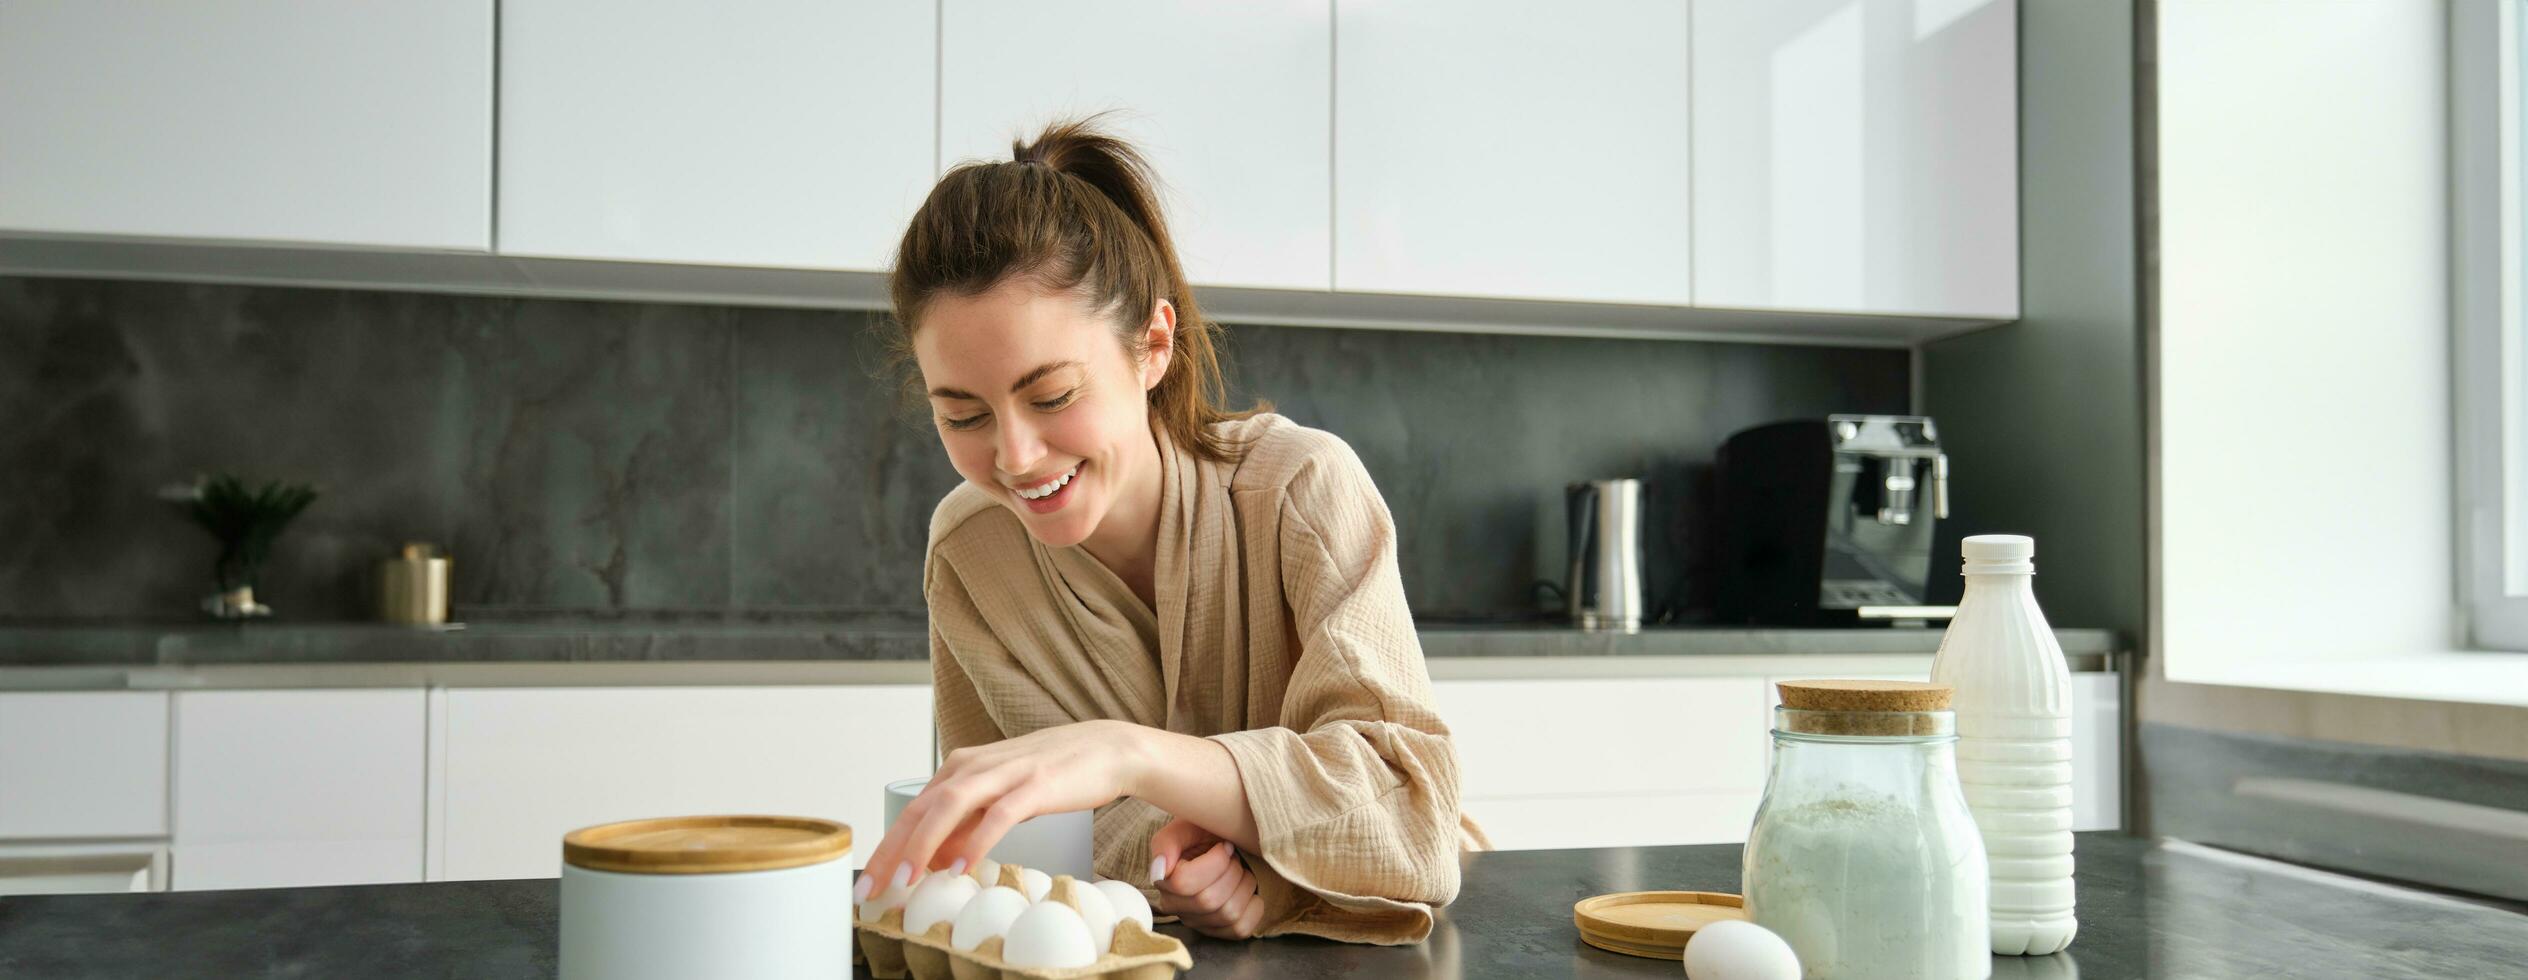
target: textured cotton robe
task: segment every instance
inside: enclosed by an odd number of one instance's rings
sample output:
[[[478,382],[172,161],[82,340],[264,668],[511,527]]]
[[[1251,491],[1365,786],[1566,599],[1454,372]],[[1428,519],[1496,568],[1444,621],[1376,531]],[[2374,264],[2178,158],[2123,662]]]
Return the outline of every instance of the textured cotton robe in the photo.
[[[1268,414],[1219,425],[1246,454],[1234,464],[1201,461],[1160,434],[1161,484],[1154,611],[1084,549],[1041,545],[988,490],[961,483],[934,513],[925,571],[938,731],[943,752],[1079,721],[1110,718],[1214,740],[1232,755],[1260,834],[1261,854],[1239,853],[1256,879],[1265,910],[1260,935],[1299,933],[1355,942],[1412,943],[1428,936],[1433,908],[1455,898],[1461,847],[1481,846],[1481,832],[1461,817],[1459,764],[1447,730],[1433,708],[1428,676],[1401,586],[1392,518],[1356,455],[1333,435]],[[1172,818],[1144,801],[1123,798],[1095,815],[1095,862],[1100,875],[1148,887],[1151,835]]]

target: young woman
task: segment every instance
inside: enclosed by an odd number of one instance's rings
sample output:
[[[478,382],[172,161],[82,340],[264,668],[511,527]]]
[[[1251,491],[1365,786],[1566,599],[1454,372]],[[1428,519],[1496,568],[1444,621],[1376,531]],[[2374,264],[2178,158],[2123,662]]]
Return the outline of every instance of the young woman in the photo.
[[[1400,583],[1392,518],[1358,459],[1340,439],[1270,414],[1226,410],[1213,335],[1185,282],[1142,158],[1088,121],[1054,125],[1006,161],[963,165],[942,179],[909,225],[892,274],[893,348],[914,364],[944,449],[963,479],[933,515],[925,576],[942,766],[870,854],[860,892],[975,862],[1014,824],[1037,815],[1094,808],[1096,871],[1150,889],[1155,909],[1209,935],[1233,938],[1299,933],[1360,942],[1418,943],[1459,886],[1458,852],[1482,837],[1460,814],[1458,760],[1438,715]]]

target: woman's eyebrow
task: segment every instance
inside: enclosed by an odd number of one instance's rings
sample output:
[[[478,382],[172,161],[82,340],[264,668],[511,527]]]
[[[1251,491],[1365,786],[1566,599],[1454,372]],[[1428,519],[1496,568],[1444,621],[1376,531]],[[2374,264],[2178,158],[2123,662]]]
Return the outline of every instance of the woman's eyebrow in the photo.
[[[1044,364],[1028,372],[1010,386],[1010,392],[1017,393],[1053,372],[1061,369],[1082,367],[1083,363],[1074,359]],[[965,390],[941,386],[930,389],[929,396],[940,398],[982,401],[979,397]]]

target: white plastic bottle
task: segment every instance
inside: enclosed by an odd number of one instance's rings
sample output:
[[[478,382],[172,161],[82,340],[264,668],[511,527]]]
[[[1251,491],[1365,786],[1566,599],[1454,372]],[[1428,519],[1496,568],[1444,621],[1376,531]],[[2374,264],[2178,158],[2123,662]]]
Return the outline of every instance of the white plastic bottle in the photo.
[[[1934,661],[1931,680],[1954,687],[1959,779],[1987,850],[1991,877],[1990,904],[1993,952],[2006,955],[2047,955],[2068,947],[2076,932],[2072,822],[2073,789],[2069,672],[2063,653],[2033,595],[2033,539],[2019,535],[1977,535],[1962,542],[1964,594]]]

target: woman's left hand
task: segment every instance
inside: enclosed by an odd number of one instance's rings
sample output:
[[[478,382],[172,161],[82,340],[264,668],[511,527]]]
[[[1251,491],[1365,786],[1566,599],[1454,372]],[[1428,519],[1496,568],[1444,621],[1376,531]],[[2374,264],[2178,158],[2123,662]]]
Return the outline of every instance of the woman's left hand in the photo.
[[[916,869],[974,866],[1016,824],[1039,815],[1092,809],[1132,793],[1141,758],[1142,727],[1114,720],[1095,720],[1047,728],[1023,736],[952,751],[921,793],[902,810],[880,844],[871,851],[854,901],[865,900],[882,879],[890,886],[909,882]]]
[[[1188,927],[1213,938],[1240,940],[1256,936],[1262,924],[1264,906],[1256,879],[1238,855],[1234,844],[1188,821],[1176,818],[1154,834],[1150,847],[1154,855],[1151,872],[1158,900],[1154,907],[1158,913],[1177,916]]]

